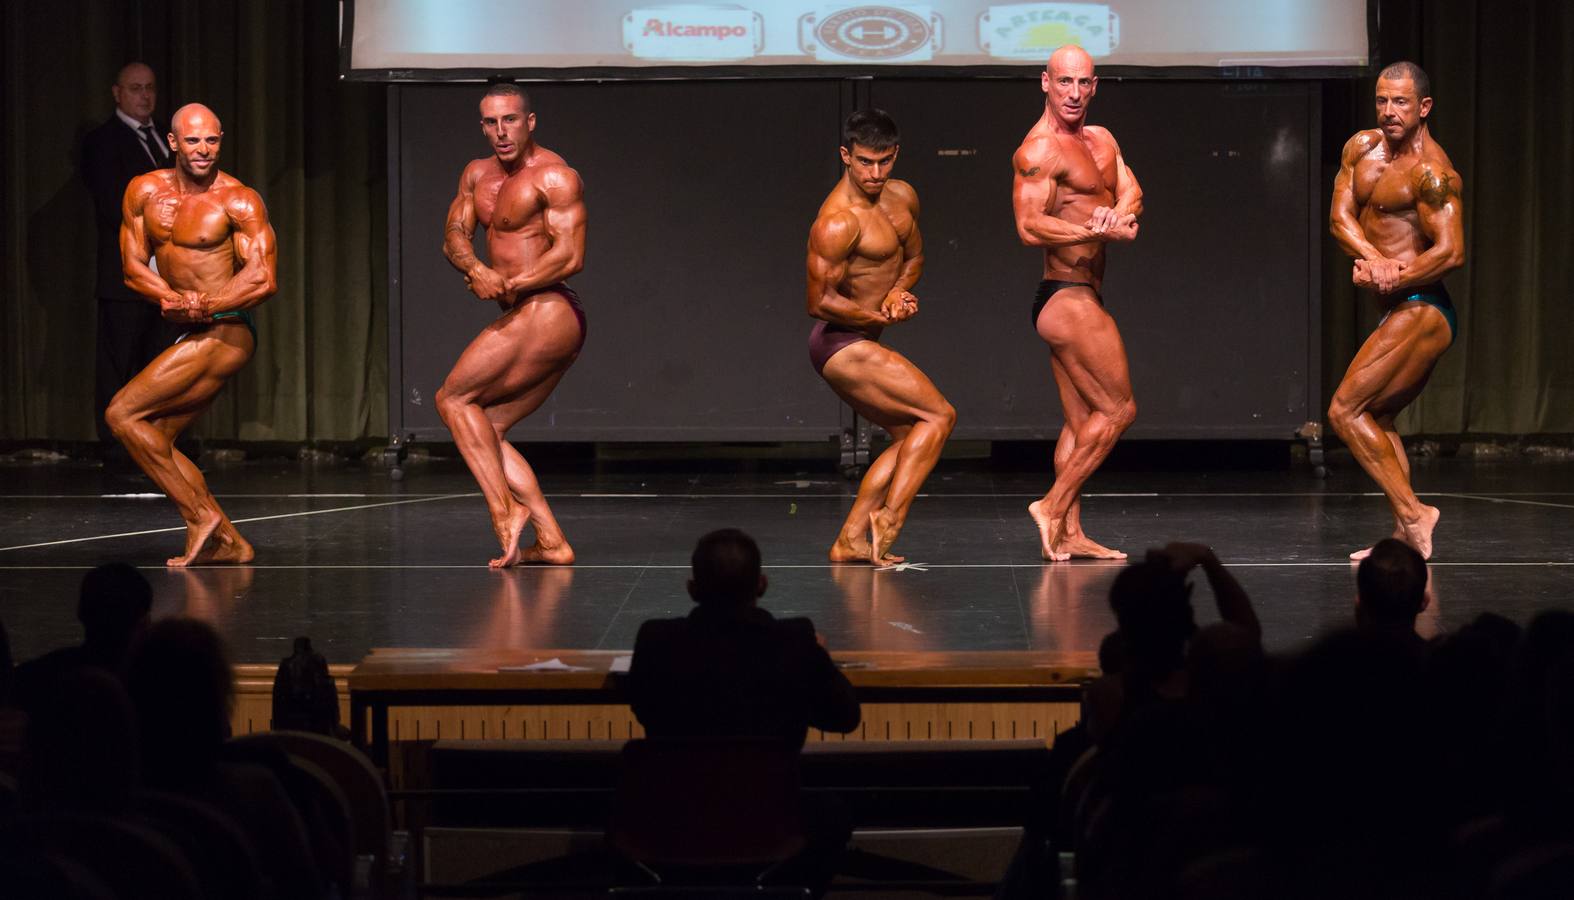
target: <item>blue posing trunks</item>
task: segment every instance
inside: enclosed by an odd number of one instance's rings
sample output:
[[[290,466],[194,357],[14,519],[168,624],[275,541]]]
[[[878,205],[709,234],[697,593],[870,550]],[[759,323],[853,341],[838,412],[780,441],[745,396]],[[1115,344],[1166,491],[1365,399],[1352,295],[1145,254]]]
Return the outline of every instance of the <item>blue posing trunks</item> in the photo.
[[[1444,316],[1450,331],[1450,347],[1457,335],[1457,313],[1450,296],[1443,284],[1438,283],[1430,285],[1419,286],[1406,290],[1395,304],[1394,308],[1403,303],[1411,301],[1420,301],[1432,306]],[[1385,313],[1384,320],[1388,317]]]

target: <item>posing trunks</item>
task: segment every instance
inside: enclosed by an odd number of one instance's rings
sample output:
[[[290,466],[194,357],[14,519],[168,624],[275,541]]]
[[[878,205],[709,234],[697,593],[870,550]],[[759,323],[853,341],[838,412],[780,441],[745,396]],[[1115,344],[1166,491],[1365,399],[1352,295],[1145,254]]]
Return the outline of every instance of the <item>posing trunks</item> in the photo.
[[[549,292],[560,294],[568,301],[577,319],[580,331],[580,338],[575,350],[576,354],[583,348],[588,334],[587,321],[581,302],[576,292],[565,282],[559,282],[554,284],[542,287],[520,295],[516,299],[512,308],[516,308],[536,295]]]
[[[1091,284],[1086,282],[1046,279],[1041,281],[1033,301],[1031,322],[1036,326],[1037,320],[1043,308],[1055,294],[1064,289],[1075,287],[1085,287],[1090,289],[1101,307],[1103,306],[1102,298],[1097,289]]]
[[[1442,283],[1410,288],[1400,295],[1394,305],[1383,317],[1383,322],[1399,304],[1411,301],[1420,301],[1432,306],[1444,316],[1449,328],[1451,346],[1457,333],[1457,312],[1446,289]]]
[[[234,310],[212,314],[210,323],[203,323],[187,329],[175,340],[176,344],[194,334],[204,332],[214,323],[229,320],[236,321],[246,326],[251,333],[255,345],[258,336],[253,315],[250,310]]]
[[[847,346],[865,340],[878,340],[878,336],[872,337],[860,331],[821,320],[817,322],[811,331],[808,342],[810,360],[817,373],[823,375],[823,369],[831,357]]]

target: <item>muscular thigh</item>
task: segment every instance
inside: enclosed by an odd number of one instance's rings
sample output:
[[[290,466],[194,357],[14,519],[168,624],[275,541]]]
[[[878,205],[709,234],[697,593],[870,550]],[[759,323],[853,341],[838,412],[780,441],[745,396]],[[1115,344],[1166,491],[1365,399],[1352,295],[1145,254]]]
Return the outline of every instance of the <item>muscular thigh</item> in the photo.
[[[443,390],[461,399],[485,406],[509,403],[520,399],[541,383],[566,369],[575,359],[579,336],[578,320],[566,302],[531,301],[507,313],[486,327],[463,352],[445,381]]]
[[[201,333],[168,347],[118,393],[114,402],[137,417],[157,419],[174,418],[184,423],[205,409],[230,377],[242,368],[252,355],[253,345],[249,333],[233,334],[234,329],[225,328],[222,335],[217,329]]]
[[[1425,385],[1438,360],[1449,345],[1450,337],[1446,321],[1436,309],[1422,304],[1394,310],[1365,341],[1352,362],[1335,394],[1334,401],[1336,405],[1390,419],[1411,402]]]
[[[873,341],[861,341],[848,346],[834,355],[826,364],[823,375],[834,391],[863,416],[889,431],[938,414],[947,404],[945,398],[923,372],[898,352]]]
[[[1043,309],[1036,324],[1038,332],[1050,347],[1057,384],[1068,418],[1076,411],[1108,410],[1132,397],[1126,352],[1114,319],[1086,292],[1073,289],[1057,294]]]

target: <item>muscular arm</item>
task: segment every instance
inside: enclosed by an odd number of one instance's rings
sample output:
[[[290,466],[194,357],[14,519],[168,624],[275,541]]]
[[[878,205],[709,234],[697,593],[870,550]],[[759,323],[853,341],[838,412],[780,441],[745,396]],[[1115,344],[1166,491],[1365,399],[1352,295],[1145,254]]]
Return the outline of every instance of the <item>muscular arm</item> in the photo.
[[[1421,229],[1432,245],[1412,260],[1402,271],[1393,288],[1397,290],[1435,282],[1464,263],[1463,211],[1460,190],[1462,185],[1458,175],[1441,165],[1424,163],[1415,167],[1412,176],[1412,185],[1417,199],[1416,208]]]
[[[148,176],[138,176],[129,183],[122,199],[122,218],[119,236],[124,282],[130,289],[167,309],[179,304],[182,298],[166,281],[147,265],[153,253],[146,231],[144,217],[145,203],[152,194],[156,183]]]
[[[259,305],[277,291],[276,237],[269,220],[265,205],[259,195],[251,188],[237,188],[225,205],[233,231],[233,243],[236,257],[244,263],[221,288],[207,297],[206,314],[242,310]]]
[[[1058,187],[1055,174],[1059,154],[1051,140],[1035,139],[1020,147],[1014,157],[1013,205],[1019,237],[1024,245],[1049,248],[1069,246],[1096,241],[1098,237],[1088,226],[1075,224],[1051,215],[1047,211],[1054,199]]]
[[[909,185],[901,182],[901,195],[907,202],[913,222],[912,228],[903,245],[903,263],[896,280],[889,293],[910,292],[920,278],[924,266],[923,243],[918,222],[919,214],[919,205],[916,193]],[[892,190],[889,184],[885,190]]]
[[[468,275],[478,267],[486,267],[474,254],[473,239],[477,223],[474,190],[476,179],[474,165],[467,167],[461,176],[457,194],[450,206],[446,221],[443,248],[444,255],[455,268]]]
[[[849,262],[859,234],[857,219],[848,212],[839,212],[816,220],[810,231],[807,264],[807,309],[810,316],[835,324],[855,328],[880,327],[890,324],[889,317],[878,311],[868,311],[838,290],[846,276]]]
[[[511,293],[523,293],[560,282],[583,269],[586,233],[586,216],[582,184],[576,172],[567,166],[554,165],[541,173],[539,186],[547,201],[544,213],[545,229],[551,245],[530,268],[508,279],[505,288]]]
[[[1367,132],[1359,132],[1347,142],[1342,152],[1341,165],[1334,182],[1330,211],[1330,233],[1348,255],[1356,259],[1381,260],[1386,257],[1367,239],[1359,221],[1359,210],[1354,195],[1354,171],[1356,163],[1372,149],[1378,139]]]
[[[1133,172],[1124,162],[1117,149],[1116,163],[1118,170],[1115,210],[1120,217],[1131,216],[1139,219],[1143,211],[1143,191]]]

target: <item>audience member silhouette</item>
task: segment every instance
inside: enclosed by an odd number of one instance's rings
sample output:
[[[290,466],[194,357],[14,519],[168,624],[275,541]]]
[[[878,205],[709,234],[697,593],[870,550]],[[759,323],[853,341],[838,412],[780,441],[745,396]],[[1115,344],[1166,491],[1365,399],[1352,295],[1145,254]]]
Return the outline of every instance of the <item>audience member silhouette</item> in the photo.
[[[806,618],[777,619],[756,604],[768,587],[757,543],[741,531],[726,528],[701,537],[693,553],[689,592],[696,605],[687,618],[645,621],[637,635],[628,681],[632,708],[649,737],[776,737],[797,749],[803,745],[809,727],[843,733],[857,728],[862,714],[851,685],[818,641],[812,622]],[[835,872],[852,831],[846,810],[830,796],[807,795],[803,807],[809,846],[780,870],[777,882],[807,884],[823,894]]]
[[[206,801],[232,817],[244,828],[270,879],[263,894],[281,898],[322,897],[323,885],[312,852],[305,822],[276,774],[264,765],[226,760],[225,743],[229,736],[234,694],[233,673],[222,640],[209,624],[195,619],[171,618],[152,623],[131,649],[126,668],[127,687],[137,715],[143,780],[149,787]]]
[[[1380,629],[1399,636],[1414,647],[1423,642],[1416,632],[1416,619],[1429,603],[1429,572],[1424,558],[1408,544],[1395,538],[1386,538],[1373,545],[1370,554],[1360,562],[1357,571],[1356,625],[1364,629]]]
[[[151,586],[141,572],[129,564],[116,562],[95,567],[85,575],[80,587],[76,615],[83,628],[83,641],[79,645],[57,649],[18,666],[15,671],[12,699],[14,705],[30,713],[36,712],[41,704],[49,701],[56,681],[65,674],[83,667],[94,667],[118,674],[122,670],[128,648],[148,622],[152,599]]]

